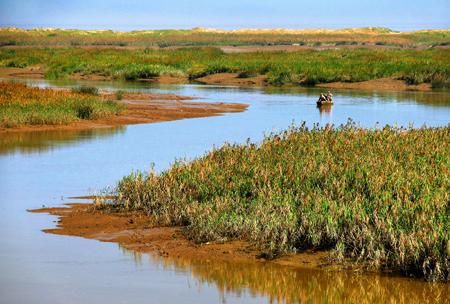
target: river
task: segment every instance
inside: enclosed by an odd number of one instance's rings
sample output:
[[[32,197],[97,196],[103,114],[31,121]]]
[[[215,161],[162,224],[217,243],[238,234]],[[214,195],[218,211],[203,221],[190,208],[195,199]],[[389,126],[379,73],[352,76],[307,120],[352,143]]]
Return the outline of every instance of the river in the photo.
[[[149,124],[133,125],[114,129],[66,132],[61,131],[5,134],[0,135],[0,261],[0,303],[232,303],[309,302],[408,303],[428,301],[438,303],[450,302],[448,284],[430,284],[419,279],[341,271],[337,272],[306,270],[264,263],[241,264],[166,258],[137,254],[124,250],[115,244],[42,233],[41,229],[53,227],[56,219],[50,215],[29,213],[27,209],[59,205],[73,201],[68,197],[100,193],[134,170],[147,170],[153,163],[157,171],[165,170],[175,159],[197,157],[226,142],[260,141],[266,135],[306,121],[306,125],[344,124],[350,119],[362,127],[379,128],[387,124],[406,127],[445,126],[450,123],[450,92],[388,92],[334,91],[335,106],[322,111],[316,108],[315,102],[320,91],[316,89],[273,89],[244,88],[195,85],[156,85],[128,82],[89,82],[26,80],[29,84],[44,87],[68,87],[80,84],[94,85],[102,89],[120,89],[194,96],[201,102],[234,102],[250,104],[248,111],[220,116]]]

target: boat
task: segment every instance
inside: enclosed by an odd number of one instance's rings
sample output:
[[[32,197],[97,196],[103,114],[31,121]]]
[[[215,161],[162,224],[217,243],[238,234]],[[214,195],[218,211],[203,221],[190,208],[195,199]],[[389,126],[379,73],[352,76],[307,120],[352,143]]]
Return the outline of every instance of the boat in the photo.
[[[333,100],[332,95],[329,91],[327,95],[324,95],[322,92],[319,97],[319,98],[316,103],[317,103],[317,106],[327,105],[331,105],[333,104]]]
[[[331,100],[320,100],[320,98],[317,102],[318,107],[319,106],[332,105],[333,105],[333,101]]]

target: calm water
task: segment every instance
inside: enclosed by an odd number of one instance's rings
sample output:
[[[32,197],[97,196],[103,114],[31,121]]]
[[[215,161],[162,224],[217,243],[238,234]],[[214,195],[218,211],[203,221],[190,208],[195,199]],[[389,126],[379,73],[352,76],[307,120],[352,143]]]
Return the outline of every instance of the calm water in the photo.
[[[350,297],[359,302],[449,302],[448,284],[428,284],[418,280],[341,272],[306,271],[273,265],[269,263],[237,264],[208,261],[174,260],[148,256],[138,256],[123,250],[118,245],[79,238],[44,234],[39,230],[54,226],[55,218],[42,214],[27,213],[26,209],[71,202],[67,197],[81,195],[94,194],[114,185],[116,181],[133,170],[150,168],[152,162],[158,171],[166,168],[177,158],[194,158],[225,142],[242,142],[249,138],[254,141],[262,140],[263,135],[306,120],[307,125],[332,123],[338,125],[351,118],[363,127],[380,127],[386,124],[402,126],[442,126],[450,123],[450,92],[418,93],[366,93],[354,91],[335,91],[336,103],[330,111],[320,111],[315,106],[318,90],[245,89],[188,85],[178,86],[152,86],[136,83],[94,83],[99,87],[179,94],[198,97],[200,101],[244,102],[251,105],[246,112],[215,117],[183,120],[170,122],[129,126],[115,129],[77,132],[54,132],[0,135],[0,287],[0,303],[218,303],[262,303],[274,301],[301,302],[311,300],[315,302],[348,302]],[[32,80],[32,84],[42,86],[72,86],[74,82],[50,82]]]

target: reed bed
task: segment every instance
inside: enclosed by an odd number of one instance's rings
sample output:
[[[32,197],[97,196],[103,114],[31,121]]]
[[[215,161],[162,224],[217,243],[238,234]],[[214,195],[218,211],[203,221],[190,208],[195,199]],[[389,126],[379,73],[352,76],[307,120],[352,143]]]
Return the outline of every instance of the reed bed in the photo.
[[[22,67],[43,65],[47,78],[64,78],[78,73],[85,74],[99,74],[115,79],[133,80],[143,78],[147,79],[163,75],[182,76],[193,80],[207,75],[225,72],[237,73],[241,77],[248,77],[265,74],[270,85],[312,85],[337,81],[355,82],[387,77],[402,79],[411,84],[432,83],[434,87],[450,87],[450,52],[445,49],[415,50],[389,49],[343,49],[318,51],[314,50],[303,50],[295,52],[264,52],[227,54],[216,48],[189,48],[173,50],[128,50],[106,49],[99,51],[95,49],[0,49],[0,67]]]
[[[86,119],[90,120],[104,118],[118,114],[122,106],[112,101],[104,101],[100,97],[79,92],[84,92],[85,90],[81,89],[77,92],[71,92],[59,90],[35,88],[19,83],[0,82],[0,127],[14,127],[20,125],[58,125],[67,124],[79,120]]]
[[[332,249],[332,257],[338,261],[349,258],[370,267],[390,269],[424,277],[429,280],[449,280],[449,208],[450,126],[440,128],[398,129],[387,126],[382,129],[367,130],[358,128],[350,122],[346,125],[335,128],[315,126],[309,130],[305,125],[290,128],[284,132],[268,136],[259,144],[227,144],[193,161],[177,161],[168,169],[160,173],[134,172],[117,182],[117,197],[108,208],[139,210],[158,220],[161,225],[183,225],[188,237],[197,242],[224,241],[238,239],[249,241],[261,249],[263,255],[271,257],[308,248]]]

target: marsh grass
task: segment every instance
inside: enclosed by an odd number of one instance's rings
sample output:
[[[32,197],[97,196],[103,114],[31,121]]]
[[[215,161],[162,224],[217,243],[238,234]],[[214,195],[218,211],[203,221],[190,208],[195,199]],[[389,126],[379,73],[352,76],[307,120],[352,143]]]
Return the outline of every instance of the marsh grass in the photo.
[[[402,79],[411,84],[431,83],[436,87],[448,87],[450,82],[450,52],[445,49],[413,50],[389,49],[348,49],[316,51],[312,50],[303,50],[295,52],[271,52],[226,54],[218,48],[188,48],[173,50],[129,50],[105,49],[101,52],[91,49],[0,49],[0,66],[22,66],[43,65],[47,78],[64,78],[76,73],[105,75],[114,79],[134,80],[144,78],[153,78],[161,75],[184,76],[192,80],[207,75],[226,72],[236,73],[241,77],[250,77],[254,75],[266,75],[271,85],[288,85],[292,84],[311,85],[336,81],[354,82],[387,77]]]
[[[98,96],[87,94],[48,89],[42,89],[29,87],[23,84],[15,83],[0,82],[0,126],[5,127],[14,127],[18,125],[56,125],[67,124],[74,121],[84,119],[95,119],[104,118],[118,114],[121,109],[120,105],[111,101],[104,101]]]
[[[163,225],[183,225],[187,236],[197,242],[221,241],[236,239],[248,240],[260,248],[264,255],[271,257],[284,253],[309,248],[332,249],[334,259],[351,258],[370,267],[391,269],[424,277],[430,280],[449,280],[449,157],[450,127],[413,129],[398,129],[387,126],[383,129],[371,130],[361,129],[350,123],[337,128],[293,127],[284,132],[267,136],[261,144],[226,145],[192,161],[177,161],[168,169],[160,173],[135,172],[121,179],[116,189],[118,197],[109,208],[140,210],[155,218]]]

